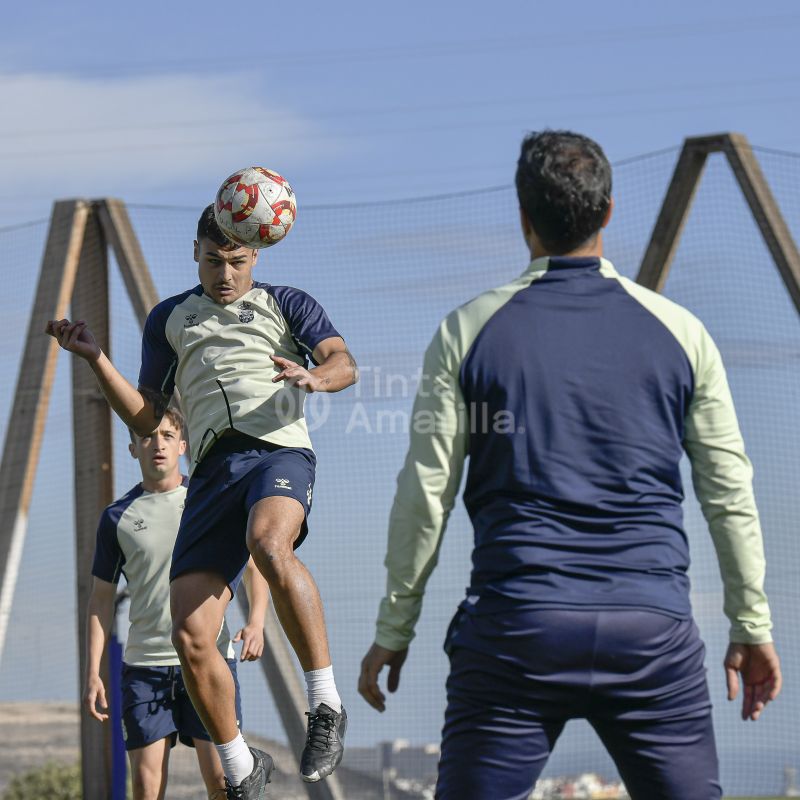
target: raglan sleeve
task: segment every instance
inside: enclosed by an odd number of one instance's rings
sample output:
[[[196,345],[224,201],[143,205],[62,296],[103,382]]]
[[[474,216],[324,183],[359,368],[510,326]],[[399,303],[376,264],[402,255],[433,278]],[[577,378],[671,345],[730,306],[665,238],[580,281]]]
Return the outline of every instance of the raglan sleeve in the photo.
[[[772,641],[770,609],[764,589],[765,559],[761,527],[752,484],[753,470],[746,453],[724,367],[720,354],[710,335],[700,325],[694,393],[686,420],[684,446],[691,463],[693,485],[711,534],[717,555],[724,588],[724,611],[730,622],[730,640],[737,643],[756,644]]]
[[[292,337],[302,351],[313,361],[312,353],[321,342],[329,338],[341,336],[332,323],[322,305],[310,295],[302,290],[286,286],[277,286],[269,290],[275,299],[289,327]]]
[[[118,583],[125,560],[124,555],[119,545],[117,533],[117,523],[110,509],[106,509],[101,516],[98,525],[96,536],[96,543],[92,568],[92,575],[110,583]]]
[[[387,571],[386,593],[380,605],[376,628],[376,644],[397,652],[408,646],[421,611],[426,584],[437,562],[445,528],[460,485],[468,444],[468,426],[464,401],[459,382],[460,363],[449,340],[446,319],[426,351],[422,376],[414,403],[410,428],[410,443],[404,465],[398,477],[395,497],[390,514],[385,566]]]
[[[144,328],[142,339],[141,366],[139,376],[139,387],[153,393],[170,397],[173,393],[177,355],[168,341],[166,333],[166,325],[171,309],[166,303],[160,303],[148,315]]]

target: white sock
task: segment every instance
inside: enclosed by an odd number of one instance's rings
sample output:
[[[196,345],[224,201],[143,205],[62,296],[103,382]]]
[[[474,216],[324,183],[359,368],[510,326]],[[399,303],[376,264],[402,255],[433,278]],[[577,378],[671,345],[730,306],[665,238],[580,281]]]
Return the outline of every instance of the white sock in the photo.
[[[309,709],[313,712],[322,702],[337,713],[341,713],[342,705],[335,683],[332,665],[321,669],[305,672],[304,676],[306,681]]]
[[[254,759],[241,733],[239,733],[235,739],[225,744],[214,744],[219,755],[224,773],[232,786],[237,786],[250,775],[254,767]]]

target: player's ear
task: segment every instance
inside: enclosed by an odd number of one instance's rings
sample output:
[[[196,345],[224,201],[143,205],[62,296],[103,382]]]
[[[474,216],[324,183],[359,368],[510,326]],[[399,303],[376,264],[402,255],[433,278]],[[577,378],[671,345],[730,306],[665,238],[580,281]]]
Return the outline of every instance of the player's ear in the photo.
[[[197,240],[195,240],[193,244],[193,257],[195,262],[199,263],[199,244]]]
[[[526,241],[528,240],[532,231],[532,227],[528,218],[524,210],[520,207],[519,211],[520,217],[520,222],[523,235]]]
[[[183,455],[186,451],[187,444],[185,440],[183,439],[182,438],[179,442],[178,454]]]
[[[605,228],[609,223],[612,216],[613,211],[614,207],[614,199],[612,196],[609,201],[609,207],[604,218],[601,228]]]
[[[531,231],[531,224],[527,214],[522,210],[522,207],[520,207],[519,212],[519,223],[522,227],[522,235],[527,239]]]
[[[541,247],[531,221],[521,206],[519,210],[520,216],[520,222],[521,228],[525,242],[529,249],[532,257],[540,251]]]
[[[253,249],[252,253],[253,253],[251,265],[255,266],[258,260],[259,252],[261,252],[257,249]]]
[[[128,448],[130,454],[132,458],[137,459],[136,449],[134,444],[133,443],[129,443]]]

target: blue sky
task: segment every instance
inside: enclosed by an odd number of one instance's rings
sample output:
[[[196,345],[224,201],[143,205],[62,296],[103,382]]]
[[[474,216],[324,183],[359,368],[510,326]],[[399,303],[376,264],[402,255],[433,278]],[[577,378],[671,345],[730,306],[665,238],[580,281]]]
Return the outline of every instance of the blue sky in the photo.
[[[789,0],[757,5],[739,0],[658,4],[633,2],[547,4],[528,0],[380,3],[355,0],[338,3],[308,2],[275,6],[249,4],[234,12],[229,4],[139,1],[14,4],[5,10],[0,40],[0,227],[46,216],[55,197],[115,195],[132,202],[197,205],[211,196],[224,176],[247,163],[264,164],[284,173],[294,185],[301,205],[407,197],[509,183],[522,134],[543,126],[576,128],[597,138],[613,161],[679,143],[687,135],[738,129],[762,146],[800,151],[798,69],[794,56],[800,24],[800,8]]]

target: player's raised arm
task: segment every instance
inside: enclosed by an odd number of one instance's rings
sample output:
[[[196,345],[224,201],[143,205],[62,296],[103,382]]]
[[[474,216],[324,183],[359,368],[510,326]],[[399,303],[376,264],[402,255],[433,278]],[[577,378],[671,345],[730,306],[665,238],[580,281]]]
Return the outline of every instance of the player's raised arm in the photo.
[[[157,408],[152,398],[131,385],[116,368],[97,343],[86,322],[81,320],[72,322],[66,319],[48,321],[45,332],[55,338],[61,347],[86,361],[96,375],[99,385],[109,404],[126,425],[141,435],[145,435],[157,428],[164,408]]]
[[[336,392],[355,384],[359,378],[358,368],[355,360],[341,337],[331,337],[320,342],[314,350],[312,356],[317,366],[312,370],[313,374],[321,380],[324,387],[321,391]]]
[[[277,356],[270,357],[280,371],[273,379],[273,382],[285,381],[290,384],[298,386],[308,392],[338,392],[358,382],[358,369],[355,360],[341,337],[335,336],[326,339],[318,344],[313,352],[312,357],[317,366],[311,369],[307,369],[292,360]]]

